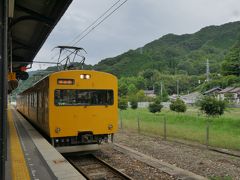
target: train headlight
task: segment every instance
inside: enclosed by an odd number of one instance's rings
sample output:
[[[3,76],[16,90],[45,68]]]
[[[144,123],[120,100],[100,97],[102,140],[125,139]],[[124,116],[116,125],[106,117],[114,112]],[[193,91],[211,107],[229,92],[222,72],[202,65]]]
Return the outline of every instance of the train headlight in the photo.
[[[57,127],[55,130],[56,133],[60,133],[61,129]]]
[[[88,74],[86,74],[85,77],[86,79],[90,79],[90,75]]]
[[[89,74],[81,74],[80,77],[80,79],[90,79],[91,77],[91,75]]]
[[[111,124],[108,125],[108,130],[112,130],[113,129],[113,125]]]
[[[82,79],[84,79],[84,74],[81,74],[80,77]]]

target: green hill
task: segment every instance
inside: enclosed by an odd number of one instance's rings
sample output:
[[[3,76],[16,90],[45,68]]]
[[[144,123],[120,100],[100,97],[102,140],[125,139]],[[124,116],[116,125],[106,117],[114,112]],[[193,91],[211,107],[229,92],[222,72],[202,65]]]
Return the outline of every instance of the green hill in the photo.
[[[230,85],[239,84],[239,78],[231,75],[226,77],[219,76],[218,74],[222,73],[221,68],[223,62],[226,54],[230,52],[229,49],[232,48],[239,38],[240,26],[240,22],[235,22],[217,26],[212,26],[206,27],[193,34],[176,35],[170,34],[164,36],[152,42],[147,44],[143,47],[135,50],[131,50],[116,57],[104,59],[94,66],[89,65],[85,65],[83,69],[93,69],[108,72],[117,75],[119,78],[119,86],[125,91],[127,87],[127,84],[133,84],[138,90],[143,89],[151,89],[159,87],[160,81],[164,83],[166,93],[171,94],[176,92],[176,79],[181,84],[180,91],[185,93],[189,91],[198,90],[206,90],[216,86],[226,87]],[[47,74],[52,72],[57,71],[57,67],[50,67],[43,71],[39,71],[31,72],[28,80],[20,82],[18,87],[14,93],[16,94],[31,86],[35,82]],[[206,67],[206,60],[209,58],[211,75],[211,82],[207,83],[203,83],[206,77],[204,76]],[[75,67],[82,66],[78,63],[75,63]],[[126,84],[125,88],[122,84]],[[150,72],[151,78],[149,75]]]
[[[218,72],[221,68],[221,64],[226,54],[239,36],[240,28],[240,22],[233,22],[218,26],[212,26],[206,27],[193,34],[186,34],[182,35],[168,34],[142,47],[135,50],[131,50],[116,57],[104,59],[92,67],[96,70],[104,71],[112,73],[119,77],[126,76],[133,76],[148,68],[156,69],[163,73],[170,74],[179,74],[200,75],[205,73],[206,59],[209,59],[211,72]]]

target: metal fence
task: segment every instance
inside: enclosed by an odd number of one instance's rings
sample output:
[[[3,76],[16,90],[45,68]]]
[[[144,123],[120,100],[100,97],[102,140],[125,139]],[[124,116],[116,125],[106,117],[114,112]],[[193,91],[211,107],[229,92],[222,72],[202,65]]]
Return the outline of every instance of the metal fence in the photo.
[[[153,135],[158,136],[163,138],[163,140],[172,139],[185,140],[199,143],[204,144],[208,147],[209,146],[224,148],[229,149],[235,149],[240,150],[240,133],[238,137],[231,136],[231,132],[227,132],[223,134],[209,121],[204,120],[199,114],[196,118],[196,126],[189,125],[187,120],[183,118],[179,117],[178,121],[185,126],[179,126],[170,120],[168,116],[162,115],[158,115],[146,117],[142,117],[136,114],[136,115],[129,118],[120,115],[119,120],[119,129],[129,129],[139,133]]]

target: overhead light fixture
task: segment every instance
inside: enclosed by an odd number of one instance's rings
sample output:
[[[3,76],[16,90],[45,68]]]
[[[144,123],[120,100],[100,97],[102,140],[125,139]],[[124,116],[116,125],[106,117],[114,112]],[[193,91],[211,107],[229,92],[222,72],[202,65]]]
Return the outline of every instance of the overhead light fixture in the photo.
[[[8,5],[9,3],[8,7],[9,6],[8,12],[8,16],[9,18],[13,18],[14,14],[14,10],[15,2],[14,0],[9,0],[8,3],[9,1]]]

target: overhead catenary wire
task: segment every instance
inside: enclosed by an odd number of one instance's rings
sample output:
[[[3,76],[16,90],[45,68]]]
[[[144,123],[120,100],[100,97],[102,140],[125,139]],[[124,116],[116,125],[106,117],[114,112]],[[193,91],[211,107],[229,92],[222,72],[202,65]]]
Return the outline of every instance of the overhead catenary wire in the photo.
[[[67,44],[69,44],[73,43],[80,37],[88,30],[102,18],[112,9],[122,0],[119,0],[117,1],[109,8],[101,15],[92,23],[87,27],[79,34],[74,38],[73,39],[70,43]],[[54,56],[51,57],[51,59],[54,59],[58,54],[59,53],[55,53]],[[65,52],[64,52],[63,55],[67,53]]]
[[[110,13],[106,16],[99,22],[94,26],[84,35],[77,41],[72,45],[75,46],[77,44],[91,32],[102,23],[108,18],[122,6],[129,0],[126,0],[123,2],[118,6]]]
[[[100,16],[92,23],[87,27],[79,34],[74,38],[73,39],[70,43],[67,44],[70,44],[74,43],[74,41],[80,37],[82,37],[80,36],[84,33],[96,23],[109,12],[112,8],[118,4],[121,0],[119,0],[116,2],[109,8]]]
[[[119,4],[119,2],[122,0],[119,0],[116,2],[109,8],[100,16],[90,25],[86,28],[78,35],[74,38],[74,40],[70,41],[75,43],[71,45],[74,46],[77,44],[90,33],[95,29],[101,24],[114,13],[129,0],[126,0]],[[108,12],[114,8],[116,5],[117,7],[115,9],[108,14]],[[55,58],[57,54],[53,56],[55,57],[50,58],[53,59]],[[66,54],[66,53],[65,51],[62,55]],[[100,21],[98,20],[103,19]]]

